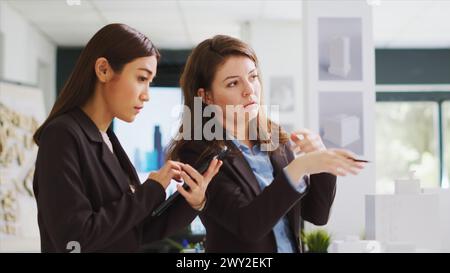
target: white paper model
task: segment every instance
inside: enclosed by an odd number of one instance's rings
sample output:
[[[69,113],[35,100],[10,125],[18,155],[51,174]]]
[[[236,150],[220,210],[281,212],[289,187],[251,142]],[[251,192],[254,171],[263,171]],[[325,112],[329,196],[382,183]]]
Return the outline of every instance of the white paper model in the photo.
[[[360,118],[356,116],[350,116],[343,114],[341,114],[334,117],[324,120],[322,125],[324,133],[323,138],[341,147],[344,147],[360,139]]]
[[[415,171],[410,171],[409,176],[408,178],[404,179],[395,179],[395,194],[418,194],[421,192],[420,185],[420,180],[414,177],[414,175]]]
[[[411,252],[412,246],[418,249],[424,249],[428,251],[439,251],[442,247],[441,243],[442,237],[440,230],[439,199],[438,194],[372,194],[366,195],[366,239],[381,241],[384,244],[390,244],[390,249],[386,249],[387,252],[397,251],[400,252]],[[410,250],[405,249],[406,247]]]
[[[333,253],[377,253],[381,252],[381,246],[379,242],[372,240],[361,240],[356,236],[346,236],[344,240],[334,240],[330,245],[328,252]]]
[[[349,37],[343,36],[341,37],[336,37],[332,39],[329,45],[329,56],[330,64],[328,69],[328,73],[342,77],[347,77],[351,69],[350,56],[350,41]]]

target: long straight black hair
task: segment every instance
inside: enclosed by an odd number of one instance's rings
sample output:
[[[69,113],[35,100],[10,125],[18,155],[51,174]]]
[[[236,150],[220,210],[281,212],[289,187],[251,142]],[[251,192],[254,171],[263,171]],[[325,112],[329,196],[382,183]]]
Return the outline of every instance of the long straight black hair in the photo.
[[[89,41],[83,50],[72,72],[61,91],[49,115],[42,125],[38,128],[33,137],[36,144],[39,145],[39,138],[44,128],[55,118],[77,107],[83,106],[93,94],[97,80],[95,69],[95,63],[98,58],[103,57],[107,59],[111,67],[116,73],[120,73],[124,66],[138,57],[156,56],[159,61],[160,54],[148,37],[136,30],[124,24],[109,24],[100,29]]]

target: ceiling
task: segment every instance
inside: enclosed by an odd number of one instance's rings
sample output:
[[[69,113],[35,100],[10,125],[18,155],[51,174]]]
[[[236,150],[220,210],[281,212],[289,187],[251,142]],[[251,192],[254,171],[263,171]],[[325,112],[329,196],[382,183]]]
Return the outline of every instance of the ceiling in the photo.
[[[246,21],[270,19],[281,20],[301,20],[302,14],[302,2],[293,0],[282,1],[258,0],[247,0],[243,1],[233,0],[223,1],[213,0],[209,1],[201,0],[95,0],[6,0],[10,6],[19,13],[57,45],[66,46],[77,46],[84,45],[93,34],[103,25],[114,22],[120,22],[128,24],[138,29],[150,37],[159,48],[188,48],[215,34],[221,33],[240,37],[240,26]],[[374,17],[374,38],[377,48],[441,48],[450,47],[450,0],[354,0],[365,1],[373,5]]]

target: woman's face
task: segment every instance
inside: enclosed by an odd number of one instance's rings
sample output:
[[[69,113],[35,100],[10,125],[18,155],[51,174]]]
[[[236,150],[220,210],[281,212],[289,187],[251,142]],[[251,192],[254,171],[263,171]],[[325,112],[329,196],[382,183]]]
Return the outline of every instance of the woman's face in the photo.
[[[157,70],[157,61],[156,56],[138,58],[125,65],[120,73],[115,73],[111,80],[105,83],[104,99],[108,109],[112,116],[127,122],[132,122],[143,107],[145,102],[149,100],[149,86],[156,74]]]
[[[224,121],[226,128],[233,128],[235,126],[242,127],[243,123],[248,124],[249,119],[257,117],[260,104],[260,99],[261,85],[258,76],[258,72],[255,64],[250,58],[243,56],[232,56],[227,58],[225,62],[217,70],[213,80],[210,94],[206,96],[208,104],[213,104],[219,106],[225,115]],[[232,115],[226,115],[226,106],[232,106],[236,112]]]

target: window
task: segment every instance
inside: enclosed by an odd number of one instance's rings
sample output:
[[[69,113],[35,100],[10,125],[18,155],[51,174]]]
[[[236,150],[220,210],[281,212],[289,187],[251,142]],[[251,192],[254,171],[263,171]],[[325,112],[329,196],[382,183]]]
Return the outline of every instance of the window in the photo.
[[[415,176],[420,179],[422,188],[448,187],[448,174],[450,170],[449,162],[450,158],[450,92],[377,92],[376,117],[376,155],[377,193],[394,193],[395,179],[408,177],[410,171],[415,171]]]
[[[437,187],[439,174],[438,161],[438,150],[435,121],[437,118],[437,104],[430,102],[379,102],[376,106],[376,162],[377,184],[377,192],[382,193],[392,193],[394,190],[394,182],[396,178],[403,178],[408,176],[409,170],[415,170],[415,174],[421,181],[421,187]]]
[[[444,155],[445,153],[444,162],[445,162],[444,169],[444,180],[443,187],[447,188],[449,187],[450,171],[450,101],[447,101],[443,103],[442,110],[443,114],[444,134],[444,145],[445,149]]]

